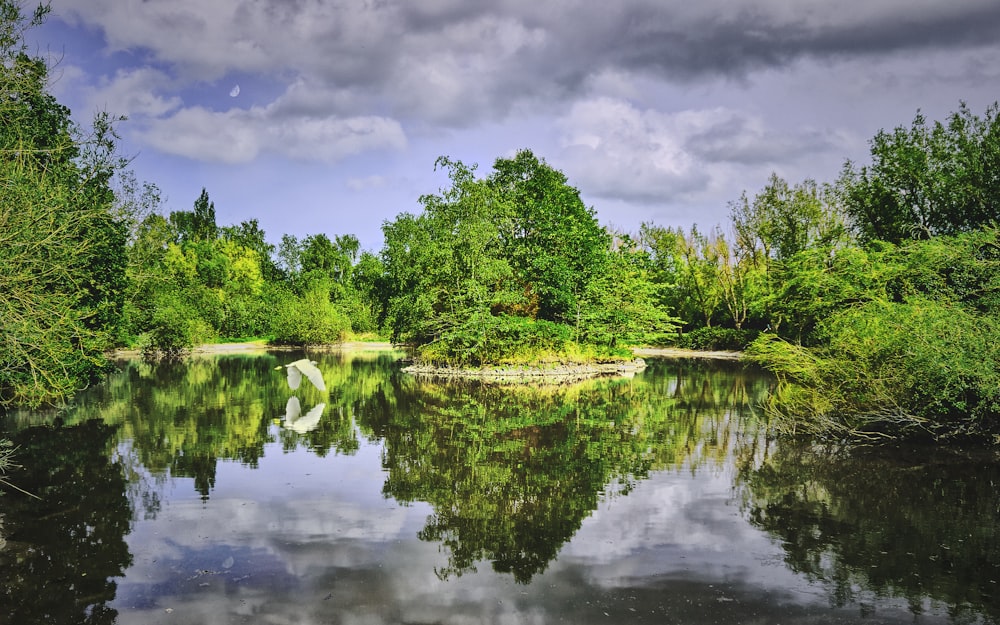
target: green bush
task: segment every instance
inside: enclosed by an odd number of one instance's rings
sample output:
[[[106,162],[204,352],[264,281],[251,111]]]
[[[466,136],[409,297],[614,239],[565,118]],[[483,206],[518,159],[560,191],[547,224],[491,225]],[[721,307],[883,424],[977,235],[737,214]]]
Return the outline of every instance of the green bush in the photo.
[[[417,357],[420,362],[435,365],[460,366],[561,364],[631,359],[631,351],[590,345],[580,345],[572,340],[573,329],[565,324],[516,316],[483,313],[472,316],[466,323],[449,330],[437,339],[418,348]]]
[[[729,328],[702,327],[685,334],[677,341],[677,346],[687,349],[700,350],[721,350],[742,351],[759,336],[760,331],[749,329],[740,330]]]
[[[176,358],[195,345],[213,341],[216,337],[212,327],[195,313],[190,307],[186,306],[177,298],[169,297],[158,302],[152,316],[152,327],[141,336],[139,346],[144,356],[149,359]]]
[[[351,328],[350,320],[337,306],[330,301],[327,292],[322,289],[312,289],[300,297],[289,296],[282,301],[276,304],[276,316],[273,329],[274,335],[272,342],[276,344],[291,345],[322,345],[340,342]]]
[[[904,302],[873,301],[844,310],[827,321],[823,329],[830,343],[821,350],[810,350],[785,343],[768,334],[753,344],[747,354],[777,374],[782,385],[771,407],[793,427],[822,434],[874,437],[926,436],[938,439],[961,437],[988,437],[1000,434],[1000,371],[995,364],[1000,361],[1000,325],[995,318],[971,312],[955,304],[914,297]]]

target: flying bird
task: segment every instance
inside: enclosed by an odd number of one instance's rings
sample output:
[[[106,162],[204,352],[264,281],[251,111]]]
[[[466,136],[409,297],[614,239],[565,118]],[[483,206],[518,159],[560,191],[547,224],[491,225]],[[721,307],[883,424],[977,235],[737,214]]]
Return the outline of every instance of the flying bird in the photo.
[[[325,385],[321,371],[316,367],[316,363],[307,359],[301,359],[286,365],[280,365],[274,368],[279,371],[284,366],[287,370],[287,374],[289,387],[293,390],[298,389],[303,375],[315,386],[321,391],[326,391]]]

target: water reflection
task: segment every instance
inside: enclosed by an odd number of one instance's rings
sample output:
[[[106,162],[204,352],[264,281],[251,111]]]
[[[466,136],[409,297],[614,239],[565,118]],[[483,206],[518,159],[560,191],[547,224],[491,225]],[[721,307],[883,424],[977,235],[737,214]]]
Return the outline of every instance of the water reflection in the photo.
[[[875,605],[880,597],[904,598],[914,616],[926,611],[928,600],[946,605],[953,617],[1000,619],[1000,466],[995,455],[983,451],[967,454],[938,449],[874,450],[823,449],[803,444],[788,444],[778,447],[760,463],[744,467],[739,480],[746,489],[746,509],[749,520],[780,540],[789,568],[826,587],[833,605]]]
[[[829,450],[770,439],[751,406],[767,394],[769,379],[733,364],[657,361],[633,379],[596,380],[565,387],[510,388],[471,383],[432,383],[401,374],[394,355],[314,354],[325,377],[325,392],[304,383],[293,394],[275,366],[300,356],[286,353],[197,358],[172,366],[125,362],[121,374],[87,393],[67,412],[7,415],[5,426],[21,448],[26,469],[9,477],[44,496],[43,503],[9,494],[0,499],[6,546],[0,546],[0,575],[9,582],[0,597],[0,623],[429,622],[738,622],[988,622],[1000,619],[996,590],[1000,577],[1000,466],[995,457]]]
[[[131,528],[132,513],[122,467],[112,458],[117,434],[115,427],[92,421],[72,427],[31,427],[12,434],[21,459],[33,459],[11,477],[41,498],[7,495],[0,499],[3,520],[2,529],[6,542],[0,554],[0,621],[13,624],[44,623],[108,624],[115,622],[117,611],[108,605],[115,597],[117,579],[133,561],[124,538]]]
[[[435,511],[419,534],[421,539],[441,543],[449,553],[449,563],[436,571],[443,578],[474,570],[479,561],[489,561],[496,572],[510,573],[522,584],[544,570],[602,499],[625,495],[652,471],[720,464],[730,451],[732,432],[753,430],[746,421],[751,401],[745,377],[692,367],[666,379],[654,373],[647,379],[664,381],[649,384],[632,380],[598,380],[566,386],[527,388],[465,382],[435,383],[406,377],[393,387],[395,409],[365,414],[362,423],[386,443],[383,464],[389,473],[383,493],[404,502],[429,502]]]

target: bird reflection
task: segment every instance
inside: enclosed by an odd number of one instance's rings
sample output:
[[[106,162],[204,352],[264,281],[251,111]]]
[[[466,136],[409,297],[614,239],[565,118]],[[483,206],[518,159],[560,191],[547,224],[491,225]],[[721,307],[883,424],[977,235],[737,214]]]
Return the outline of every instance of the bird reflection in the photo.
[[[302,415],[300,402],[297,397],[293,396],[288,399],[283,425],[285,428],[301,434],[311,431],[317,428],[325,408],[326,403],[320,403],[313,407],[304,415]]]

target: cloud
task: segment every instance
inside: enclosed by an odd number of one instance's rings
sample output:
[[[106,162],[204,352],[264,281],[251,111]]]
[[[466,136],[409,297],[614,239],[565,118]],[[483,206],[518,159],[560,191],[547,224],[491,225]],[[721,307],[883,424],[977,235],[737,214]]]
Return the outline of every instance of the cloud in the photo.
[[[640,110],[625,101],[607,98],[599,98],[577,103],[559,124],[563,131],[562,145],[567,171],[571,179],[581,181],[581,187],[591,194],[604,197],[618,197],[640,202],[664,201],[704,189],[710,182],[709,176],[697,167],[697,161],[684,146],[685,137],[700,128],[713,116],[713,112],[667,114],[652,110]]]
[[[722,188],[735,169],[755,169],[763,173],[797,161],[807,155],[824,155],[841,149],[847,141],[836,133],[809,128],[780,131],[769,127],[762,119],[722,107],[667,113],[653,109],[641,109],[626,101],[612,98],[595,98],[577,102],[557,124],[562,133],[560,162],[564,164],[569,175],[589,195],[642,203],[663,203],[693,199]]]
[[[649,75],[672,81],[731,76],[744,77],[755,70],[786,65],[804,57],[842,59],[903,51],[957,49],[994,44],[1000,31],[1000,5],[990,0],[874,0],[849,8],[822,0],[750,0],[738,4],[717,0],[696,3],[656,0],[626,0],[597,7],[583,0],[549,3],[525,0],[486,3],[447,1],[414,4],[397,0],[369,3],[336,3],[319,0],[241,0],[150,2],[139,0],[93,0],[87,3],[55,0],[57,16],[102,29],[110,51],[139,51],[179,79],[211,81],[233,72],[282,75],[365,96],[343,100],[342,115],[370,114],[373,109],[398,118],[410,116],[440,124],[464,125],[481,118],[503,118],[520,102],[572,97],[599,77],[620,73]]]
[[[686,138],[685,147],[691,154],[708,163],[732,163],[748,165],[767,166],[790,162],[810,154],[821,153],[844,148],[847,140],[832,132],[806,128],[796,132],[782,131],[767,128],[762,120],[732,111],[717,111],[712,124]]]
[[[377,175],[356,178],[351,178],[346,181],[347,186],[351,191],[361,192],[376,189],[381,189],[386,187],[392,182],[387,176]]]
[[[139,132],[141,138],[163,152],[203,161],[215,161],[227,163],[246,163],[265,153],[273,153],[299,160],[314,160],[334,162],[350,155],[372,150],[400,149],[406,146],[406,138],[399,122],[378,116],[338,117],[334,115],[311,117],[306,116],[290,118],[275,114],[281,107],[238,109],[219,112],[200,107],[190,107],[179,111],[167,118],[152,120],[146,130]]]
[[[459,0],[336,2],[329,0],[175,0],[53,0],[56,17],[100,35],[106,64],[117,66],[87,91],[88,105],[129,113],[132,136],[161,151],[203,161],[245,163],[266,154],[306,161],[332,162],[373,151],[406,149],[412,140],[413,152],[467,154],[530,147],[563,169],[586,196],[634,204],[618,212],[673,203],[673,212],[712,204],[724,207],[743,188],[760,186],[772,170],[787,177],[832,177],[843,158],[864,156],[864,139],[887,124],[903,123],[919,108],[956,106],[959,98],[976,100],[996,76],[1000,7],[994,0],[872,0],[845,6],[825,0],[704,0],[623,0],[598,6],[583,0],[501,0],[494,2]],[[386,162],[357,159],[337,184],[348,191],[373,187]],[[234,101],[225,93],[238,82],[244,93]],[[411,174],[396,170],[386,176],[397,181]]]
[[[85,100],[90,110],[100,110],[130,116],[143,116],[158,117],[180,108],[183,102],[178,96],[166,97],[156,95],[156,91],[170,89],[173,81],[168,75],[155,69],[143,67],[130,69],[120,69],[111,78],[105,77],[101,78],[94,87],[85,87]]]

